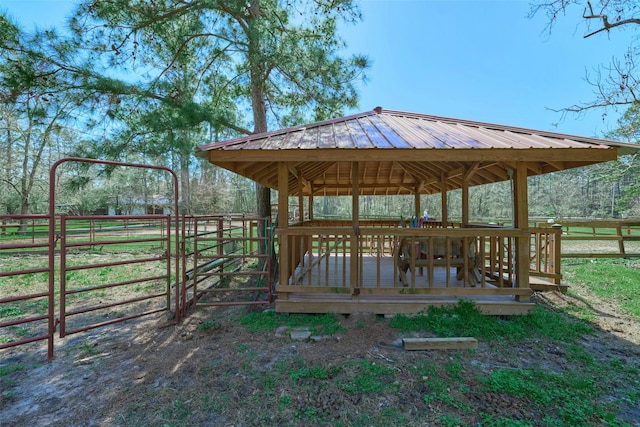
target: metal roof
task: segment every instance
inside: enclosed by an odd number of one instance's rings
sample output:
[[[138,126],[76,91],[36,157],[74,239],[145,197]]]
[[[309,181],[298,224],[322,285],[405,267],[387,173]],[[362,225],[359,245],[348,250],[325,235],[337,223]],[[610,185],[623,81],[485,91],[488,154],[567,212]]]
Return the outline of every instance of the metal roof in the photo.
[[[378,107],[372,111],[321,122],[199,146],[199,155],[206,158],[212,163],[238,173],[270,187],[277,188],[277,161],[290,161],[290,194],[302,194],[349,195],[351,190],[351,162],[359,162],[360,194],[410,194],[417,190],[423,193],[436,193],[441,191],[441,181],[446,180],[448,189],[459,188],[466,178],[470,186],[506,180],[517,162],[526,162],[529,175],[541,174],[615,159],[618,155],[635,153],[640,146],[613,141],[457,119],[382,109]],[[298,178],[302,179],[303,185],[298,185]]]

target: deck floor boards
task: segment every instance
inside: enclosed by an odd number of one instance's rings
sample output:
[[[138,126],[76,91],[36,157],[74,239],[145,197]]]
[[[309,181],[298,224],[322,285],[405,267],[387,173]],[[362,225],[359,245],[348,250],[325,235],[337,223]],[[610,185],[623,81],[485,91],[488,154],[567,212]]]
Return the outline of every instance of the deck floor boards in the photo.
[[[334,258],[330,258],[328,264],[324,261],[307,273],[299,284],[305,286],[349,287],[350,269],[350,261],[347,255],[344,262],[336,262]],[[380,257],[380,273],[378,277],[378,267],[377,256],[363,256],[361,288],[394,288],[394,267],[393,258],[389,256]],[[447,288],[447,267],[437,266],[434,270],[434,282],[432,288]],[[424,268],[424,273],[420,275],[416,267],[415,287],[424,288],[429,288],[427,268]],[[456,269],[452,267],[449,271],[449,286],[455,288],[464,288],[464,281],[456,279]],[[409,281],[408,288],[412,283],[411,272],[407,271]],[[395,287],[403,287],[398,278]],[[496,287],[487,281],[486,287]],[[476,286],[482,286],[479,282]]]
[[[316,313],[339,313],[372,312],[380,314],[405,314],[421,312],[432,306],[438,306],[455,304],[461,300],[472,300],[484,313],[500,315],[525,314],[532,310],[534,304],[519,302],[511,295],[494,295],[402,294],[378,294],[367,292],[356,295],[349,293],[336,293],[334,287],[349,289],[350,267],[349,257],[345,256],[344,263],[341,258],[329,258],[321,262],[307,273],[297,286],[327,287],[327,292],[291,292],[276,300],[276,311],[283,312]],[[361,288],[367,290],[394,289],[394,268],[393,258],[389,256],[378,257],[372,256],[363,256]],[[433,288],[447,289],[447,267],[435,267]],[[464,287],[464,280],[456,280],[456,269],[452,267],[449,271],[449,288],[454,288],[458,291]],[[414,285],[416,289],[429,288],[427,268],[421,276],[417,270]],[[406,288],[396,279],[395,288],[408,290],[412,289],[412,277],[408,271],[409,284]],[[488,280],[468,289],[489,288],[497,288]],[[304,265],[309,265],[308,258]]]

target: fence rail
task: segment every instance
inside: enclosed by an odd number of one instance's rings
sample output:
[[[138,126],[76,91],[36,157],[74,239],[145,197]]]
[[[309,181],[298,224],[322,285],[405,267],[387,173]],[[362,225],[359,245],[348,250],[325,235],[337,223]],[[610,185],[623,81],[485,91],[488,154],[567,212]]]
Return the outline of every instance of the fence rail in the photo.
[[[22,290],[10,292],[6,289],[2,289],[0,300],[0,350],[42,340],[47,340],[49,359],[53,357],[53,343],[55,331],[54,306],[54,288],[49,278],[51,270],[48,265],[36,266],[31,263],[23,266],[10,258],[10,263],[14,266],[1,270],[0,277],[17,277],[24,283],[38,275],[42,275],[39,286],[34,286],[25,291],[26,286],[21,286]],[[27,250],[38,250],[48,254],[49,242],[46,234],[37,244],[34,233],[19,234],[20,228],[18,225],[15,236],[4,235],[0,241],[0,255],[4,256]],[[48,225],[49,215],[1,215],[0,222],[17,221],[21,224],[35,224],[41,222]],[[36,331],[26,334],[27,327]]]
[[[229,305],[264,304],[272,303],[271,282],[271,261],[270,252],[261,251],[259,247],[270,248],[270,223],[269,219],[249,217],[245,215],[183,216],[183,249],[182,310],[184,316],[188,307]],[[248,300],[243,296],[248,293],[264,293],[268,296],[263,300]],[[262,269],[242,267],[251,262]]]
[[[69,234],[67,230],[73,230],[74,224],[107,222],[118,222],[118,217],[102,216],[71,216],[61,215],[60,220],[60,307],[59,311],[60,337],[135,318],[171,310],[171,282],[172,260],[171,233],[167,233],[171,223],[171,217],[167,215],[150,215],[131,217],[123,216],[119,218],[123,222],[135,219],[144,220],[155,225],[145,231],[144,235],[122,235],[119,227],[105,228],[99,236],[87,231],[83,234]],[[104,247],[119,247],[128,249],[126,258],[107,262],[102,260],[101,253]],[[70,263],[69,256],[79,252],[93,254],[97,257],[87,257]],[[114,317],[110,312],[117,308],[117,316],[106,321],[96,321],[95,313],[103,313],[103,317]],[[92,295],[98,293],[105,296],[98,301],[93,301]],[[73,327],[69,327],[67,320],[78,319]],[[115,269],[121,269],[121,273],[117,274]],[[87,278],[91,278],[91,283],[86,283]],[[131,270],[128,266],[133,266],[136,270]]]
[[[538,228],[550,229],[555,228],[560,229],[562,233],[561,238],[562,242],[561,253],[561,258],[631,258],[640,257],[640,220],[635,219],[627,220],[560,220],[553,223],[539,223]]]

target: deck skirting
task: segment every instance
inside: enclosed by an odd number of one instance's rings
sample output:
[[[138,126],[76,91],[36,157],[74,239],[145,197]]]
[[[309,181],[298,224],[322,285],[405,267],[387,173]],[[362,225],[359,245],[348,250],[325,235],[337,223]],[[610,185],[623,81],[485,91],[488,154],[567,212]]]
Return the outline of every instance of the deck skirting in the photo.
[[[347,314],[360,313],[364,312],[378,314],[415,314],[426,311],[431,307],[438,307],[456,305],[462,300],[468,300],[473,301],[481,313],[489,315],[522,315],[530,313],[535,307],[534,303],[516,301],[515,297],[498,295],[494,296],[485,295],[479,296],[433,295],[394,295],[384,294],[380,295],[364,294],[359,295],[328,293],[300,293],[292,292],[287,294],[286,299],[278,298],[275,303],[276,312],[291,313],[309,313],[322,314],[326,313]]]

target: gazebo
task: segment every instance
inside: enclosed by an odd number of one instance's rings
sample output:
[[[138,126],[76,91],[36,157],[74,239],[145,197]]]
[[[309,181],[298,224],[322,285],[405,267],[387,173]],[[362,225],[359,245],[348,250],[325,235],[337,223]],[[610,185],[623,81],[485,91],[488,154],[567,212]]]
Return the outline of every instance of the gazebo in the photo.
[[[279,275],[276,311],[318,313],[336,312],[415,313],[433,305],[451,304],[463,299],[473,300],[483,312],[490,314],[522,314],[531,310],[532,234],[529,226],[527,177],[613,160],[622,155],[636,152],[640,147],[613,141],[413,113],[387,110],[378,107],[371,111],[326,121],[199,146],[198,154],[214,164],[278,191],[278,219],[276,231],[278,246]],[[510,180],[512,184],[512,197],[504,202],[512,204],[513,222],[505,226],[469,223],[469,187]],[[360,195],[414,195],[415,207],[411,221],[363,221],[359,213]],[[313,199],[319,196],[352,196],[352,216],[350,220],[314,220]],[[420,194],[442,194],[442,217],[437,221],[421,221]],[[462,217],[456,224],[447,218],[447,193],[456,189],[461,189]],[[298,197],[298,218],[289,219],[289,197]]]

